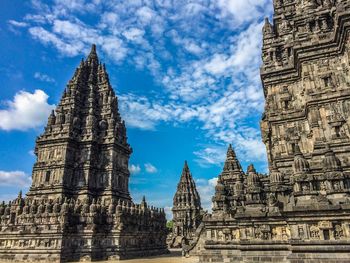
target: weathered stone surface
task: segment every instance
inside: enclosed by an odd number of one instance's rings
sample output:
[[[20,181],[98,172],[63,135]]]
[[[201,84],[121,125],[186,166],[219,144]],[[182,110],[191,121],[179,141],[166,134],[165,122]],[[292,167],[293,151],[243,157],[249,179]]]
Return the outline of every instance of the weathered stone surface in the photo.
[[[252,164],[244,174],[231,146],[228,150],[227,157],[223,171],[218,180],[213,199],[213,214],[203,218],[204,226],[198,233],[198,242],[190,245],[190,252],[199,254],[201,262],[348,262],[350,258],[350,99],[350,0],[319,1],[311,0],[274,0],[275,13],[272,25],[267,19],[263,29],[263,42],[261,75],[266,101],[265,110],[261,123],[262,137],[267,149],[270,172],[268,176],[257,173]]]
[[[183,168],[180,180],[178,184],[176,192],[173,199],[173,206],[172,210],[173,214],[173,230],[170,236],[169,247],[180,247],[188,245],[189,242],[193,241],[195,234],[196,230],[200,224],[203,216],[203,211],[201,207],[201,203],[199,195],[194,181],[191,174],[190,170],[186,161]]]
[[[119,259],[163,253],[167,252],[166,245],[166,222],[164,210],[149,207],[144,199],[140,205],[132,202],[128,188],[129,175],[128,166],[129,157],[132,151],[127,141],[125,124],[118,111],[117,98],[112,88],[104,65],[99,62],[94,45],[87,60],[83,60],[65,89],[61,100],[49,117],[44,133],[37,138],[35,150],[37,160],[33,168],[32,186],[24,199],[21,194],[12,202],[0,205],[0,260],[62,261]]]

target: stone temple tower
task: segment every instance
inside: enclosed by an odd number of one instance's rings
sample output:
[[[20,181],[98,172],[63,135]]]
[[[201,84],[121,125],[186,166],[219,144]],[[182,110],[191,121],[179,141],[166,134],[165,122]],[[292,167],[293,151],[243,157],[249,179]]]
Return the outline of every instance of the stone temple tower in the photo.
[[[94,44],[86,61],[82,61],[74,74],[73,78],[69,81],[61,99],[55,110],[49,116],[47,125],[43,134],[37,138],[35,152],[38,157],[33,169],[33,182],[27,197],[40,198],[44,196],[51,199],[69,197],[81,199],[98,197],[104,200],[117,200],[130,201],[128,186],[129,176],[128,165],[129,157],[132,151],[127,141],[125,124],[119,115],[117,98],[110,84],[108,75],[105,66],[100,63],[96,53],[96,48]]]
[[[131,149],[127,141],[125,124],[119,115],[117,98],[112,88],[104,65],[100,64],[94,44],[86,60],[82,60],[64,91],[62,97],[55,110],[50,114],[44,133],[37,138],[35,151],[37,160],[33,168],[32,185],[25,198],[21,194],[12,202],[0,204],[0,260],[33,261],[52,262],[91,261],[113,259],[120,259],[166,253],[166,220],[164,210],[148,206],[144,199],[139,205],[133,202],[129,193],[129,178],[128,163]]]
[[[215,194],[213,198],[213,213],[219,213],[223,211],[227,211],[228,207],[241,200],[241,198],[245,176],[240,163],[231,145],[230,144],[227,151],[227,155],[222,173],[219,175],[217,184]],[[229,193],[234,193],[234,196]]]
[[[180,180],[178,184],[176,192],[173,199],[173,206],[172,210],[173,214],[173,241],[172,246],[180,246],[182,238],[191,239],[196,229],[199,225],[203,214],[202,211],[200,197],[196,188],[196,186],[187,163],[187,161],[185,161]]]
[[[259,174],[251,164],[244,174],[230,147],[225,166],[215,189],[213,213],[204,217],[202,222],[204,226],[187,252],[199,255],[201,263],[218,262],[275,262],[296,263],[300,262],[319,263],[342,263],[349,262],[350,254],[350,27],[350,0],[273,0],[274,10],[273,23],[266,19],[263,28],[263,39],[261,77],[266,102],[261,124],[262,138],[267,150],[269,170],[269,175]]]

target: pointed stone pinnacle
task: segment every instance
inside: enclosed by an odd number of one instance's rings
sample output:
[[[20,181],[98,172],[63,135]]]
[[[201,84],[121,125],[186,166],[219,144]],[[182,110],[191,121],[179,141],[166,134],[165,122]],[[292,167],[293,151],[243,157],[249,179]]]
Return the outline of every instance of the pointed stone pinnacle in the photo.
[[[253,164],[250,164],[247,169],[247,173],[252,173],[250,172],[255,173],[256,173],[256,170]]]
[[[184,168],[189,169],[188,165],[187,160],[185,160],[184,167]]]
[[[233,149],[231,144],[230,143],[227,151],[227,158],[231,157],[232,158],[236,158],[236,155]]]
[[[189,176],[186,175],[190,174],[190,171],[187,161],[185,161],[182,172],[182,176],[180,177],[184,178]]]
[[[223,172],[230,173],[234,172],[235,173],[239,174],[243,174],[243,171],[239,161],[237,158],[236,154],[233,149],[232,145],[230,144],[227,151],[227,154],[224,166]]]
[[[96,45],[94,44],[93,43],[91,49],[91,53],[97,54],[96,53]]]
[[[270,25],[270,22],[268,17],[265,17],[265,24]]]
[[[90,54],[88,56],[87,61],[90,62],[94,60],[97,62],[98,65],[98,58],[96,50],[96,46],[94,43],[91,48]]]
[[[185,161],[184,164],[180,180],[177,186],[177,190],[174,196],[173,201],[173,207],[172,209],[174,217],[173,216],[174,225],[178,224],[182,226],[183,229],[176,234],[187,233],[191,228],[191,232],[197,227],[199,223],[198,219],[202,210],[201,206],[200,199],[196,186],[191,174],[187,161]],[[178,214],[177,211],[182,211]]]

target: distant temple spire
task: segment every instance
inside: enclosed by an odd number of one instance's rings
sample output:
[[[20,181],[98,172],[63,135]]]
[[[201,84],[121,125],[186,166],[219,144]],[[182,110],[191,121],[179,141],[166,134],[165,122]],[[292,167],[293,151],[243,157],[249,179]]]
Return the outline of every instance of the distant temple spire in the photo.
[[[173,235],[175,239],[173,241],[172,246],[178,246],[181,244],[177,244],[176,237],[184,237],[189,238],[191,235],[199,225],[201,221],[202,215],[202,211],[200,198],[194,181],[191,174],[187,161],[185,161],[184,164],[179,183],[178,182],[177,190],[174,196],[173,201],[173,220],[174,224],[173,229]]]
[[[230,144],[228,148],[225,162],[222,174],[222,179],[223,181],[240,180],[243,178],[243,170],[234,150],[233,149],[232,145]]]

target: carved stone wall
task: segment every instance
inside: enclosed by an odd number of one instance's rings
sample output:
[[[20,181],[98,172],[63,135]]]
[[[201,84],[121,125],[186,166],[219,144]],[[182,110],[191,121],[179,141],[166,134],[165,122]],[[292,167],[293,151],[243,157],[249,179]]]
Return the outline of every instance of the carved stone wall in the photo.
[[[264,141],[267,148],[270,163],[275,162],[282,171],[288,174],[292,174],[292,158],[295,144],[299,144],[301,151],[308,157],[313,154],[315,149],[322,147],[324,143],[329,143],[338,156],[343,162],[343,166],[348,168],[350,164],[346,153],[349,149],[350,135],[349,124],[349,90],[350,78],[348,73],[350,65],[349,52],[348,19],[348,1],[316,1],[309,5],[302,1],[274,1],[275,13],[273,25],[267,20],[264,27],[264,41],[262,54],[263,62],[261,73],[266,101],[264,116],[261,126]]]

